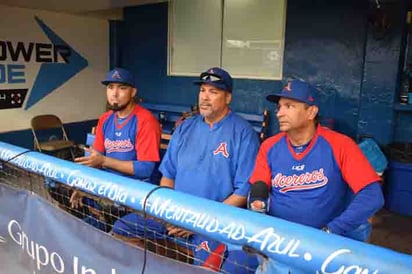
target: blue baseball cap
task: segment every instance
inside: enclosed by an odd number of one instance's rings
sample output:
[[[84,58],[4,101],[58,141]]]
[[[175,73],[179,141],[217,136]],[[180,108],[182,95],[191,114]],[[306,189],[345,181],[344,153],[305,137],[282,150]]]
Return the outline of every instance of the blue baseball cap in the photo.
[[[130,86],[135,87],[135,84],[134,79],[132,75],[128,70],[121,68],[114,68],[114,69],[108,72],[105,79],[101,82],[103,85],[107,85],[111,83],[121,83]]]
[[[294,79],[288,82],[288,84],[284,87],[280,93],[269,95],[266,98],[268,101],[278,103],[280,98],[287,98],[291,99],[305,103],[309,105],[317,105],[314,95],[315,88],[308,83],[303,81]]]
[[[231,93],[232,91],[233,86],[233,82],[232,78],[228,72],[222,69],[217,67],[214,67],[209,69],[205,72],[201,73],[200,78],[201,79],[195,82],[196,85],[207,84],[226,91]]]

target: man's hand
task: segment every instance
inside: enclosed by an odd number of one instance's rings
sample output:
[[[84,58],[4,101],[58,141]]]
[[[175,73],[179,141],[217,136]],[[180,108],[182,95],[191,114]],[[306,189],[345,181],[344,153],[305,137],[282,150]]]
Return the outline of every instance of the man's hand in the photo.
[[[186,238],[195,233],[192,232],[169,224],[168,225],[167,223],[166,228],[168,231],[168,235],[170,236],[174,236],[179,237]]]
[[[83,207],[83,205],[82,200],[83,196],[78,190],[74,190],[70,198],[70,200],[71,208],[75,208],[75,209]]]
[[[74,159],[74,161],[80,164],[85,165],[91,167],[101,168],[103,165],[105,158],[105,156],[104,156],[94,149],[85,147],[84,150],[90,154],[87,156],[79,157]]]
[[[264,209],[266,206],[264,202],[259,200],[254,200],[256,201],[253,201],[250,205],[251,210],[256,211],[258,211]]]

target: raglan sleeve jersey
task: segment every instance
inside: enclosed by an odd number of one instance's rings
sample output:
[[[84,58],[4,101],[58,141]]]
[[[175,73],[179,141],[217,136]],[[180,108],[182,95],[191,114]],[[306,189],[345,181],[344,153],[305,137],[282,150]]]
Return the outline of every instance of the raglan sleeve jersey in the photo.
[[[298,223],[320,228],[341,214],[347,205],[346,199],[349,187],[355,194],[366,186],[379,180],[377,175],[366,158],[356,144],[348,137],[328,129],[319,126],[314,136],[306,149],[300,154],[296,154],[285,134],[281,133],[268,139],[262,144],[257,157],[255,167],[249,182],[264,181],[270,188],[271,200],[269,214],[281,218]]]
[[[159,153],[160,145],[160,125],[154,116],[148,111],[140,106],[136,105],[132,113],[120,124],[114,111],[109,111],[103,114],[99,119],[96,129],[96,137],[93,145],[94,149],[107,156],[113,158],[126,161],[134,161],[134,168],[138,163],[149,162],[158,162],[160,159]],[[135,174],[137,178],[139,178],[139,174]],[[114,171],[108,170],[112,172],[119,173]]]
[[[159,169],[164,176],[175,181],[175,189],[190,194],[221,202],[234,193],[245,197],[249,190],[248,179],[252,171],[259,144],[258,136],[247,122],[233,113],[229,113],[223,120],[211,127],[205,123],[200,115],[187,119],[175,130]]]

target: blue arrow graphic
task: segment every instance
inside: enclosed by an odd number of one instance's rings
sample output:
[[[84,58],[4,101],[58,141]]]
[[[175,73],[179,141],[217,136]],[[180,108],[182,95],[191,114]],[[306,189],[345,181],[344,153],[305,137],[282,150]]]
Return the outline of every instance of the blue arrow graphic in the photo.
[[[41,20],[36,16],[35,19],[44,32],[48,37],[51,42],[55,45],[65,46],[71,50],[70,56],[62,58],[65,59],[66,63],[43,63],[36,78],[26,105],[24,110],[27,110],[54,90],[59,87],[83,69],[88,66],[88,61],[79,54],[54,32]]]

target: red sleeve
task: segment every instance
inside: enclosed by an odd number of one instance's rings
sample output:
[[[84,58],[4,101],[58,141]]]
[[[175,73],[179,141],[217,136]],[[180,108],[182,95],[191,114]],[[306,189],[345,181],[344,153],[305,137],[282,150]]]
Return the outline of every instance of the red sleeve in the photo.
[[[138,114],[138,122],[136,138],[135,143],[135,149],[137,153],[137,160],[142,161],[151,161],[155,162],[160,161],[160,157],[159,153],[160,149],[160,144],[161,132],[160,125],[156,118],[148,111],[144,109],[139,106]]]
[[[328,140],[332,148],[334,156],[341,170],[343,178],[351,188],[355,194],[368,185],[375,182],[380,181],[380,178],[375,171],[364,154],[355,142],[347,136],[331,131],[325,129],[325,134],[321,134]]]
[[[253,184],[258,181],[262,181],[266,183],[270,189],[271,183],[271,176],[272,178],[271,170],[268,163],[268,153],[275,143],[276,143],[284,136],[284,132],[276,135],[265,140],[262,144],[257,155],[254,169],[251,176],[249,180],[250,183]]]
[[[108,117],[112,114],[112,111],[109,111],[100,116],[96,129],[95,140],[93,144],[93,148],[101,153],[105,153],[104,141],[104,137],[103,126]]]

